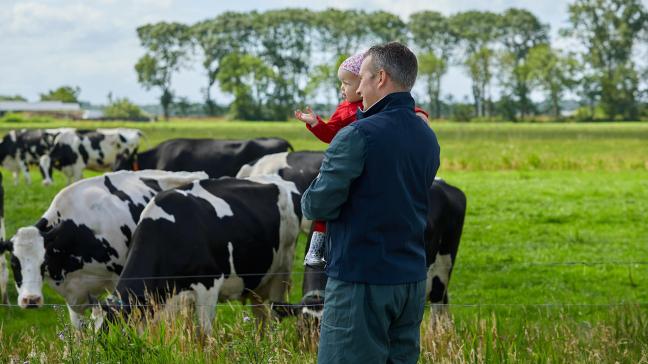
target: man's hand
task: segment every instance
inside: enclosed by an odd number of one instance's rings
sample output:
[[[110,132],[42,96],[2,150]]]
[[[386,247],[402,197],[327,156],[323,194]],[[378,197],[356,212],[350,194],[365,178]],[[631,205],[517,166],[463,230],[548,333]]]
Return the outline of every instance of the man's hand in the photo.
[[[311,106],[307,106],[306,108],[306,112],[302,112],[301,110],[296,110],[294,113],[295,117],[299,120],[304,122],[312,127],[316,125],[318,122],[317,113],[316,115],[310,107]]]

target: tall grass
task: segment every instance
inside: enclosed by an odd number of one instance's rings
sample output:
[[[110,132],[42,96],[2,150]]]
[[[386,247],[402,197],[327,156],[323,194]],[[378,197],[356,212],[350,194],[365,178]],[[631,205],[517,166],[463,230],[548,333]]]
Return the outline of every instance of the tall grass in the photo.
[[[0,328],[0,359],[8,363],[275,363],[314,363],[316,359],[316,337],[300,332],[294,319],[281,322],[271,322],[264,329],[241,311],[229,322],[215,321],[213,336],[204,336],[199,333],[189,311],[164,320],[126,321],[122,319],[110,325],[110,329],[97,333],[89,328],[77,332],[62,322],[67,318],[62,316],[57,336],[42,341],[32,330],[18,337],[8,336]],[[626,305],[601,309],[605,318],[597,321],[575,321],[567,310],[559,309],[545,310],[543,320],[525,320],[523,316],[512,317],[502,313],[489,312],[482,315],[432,317],[426,313],[421,330],[421,349],[420,362],[425,363],[648,363],[648,320],[645,307]]]

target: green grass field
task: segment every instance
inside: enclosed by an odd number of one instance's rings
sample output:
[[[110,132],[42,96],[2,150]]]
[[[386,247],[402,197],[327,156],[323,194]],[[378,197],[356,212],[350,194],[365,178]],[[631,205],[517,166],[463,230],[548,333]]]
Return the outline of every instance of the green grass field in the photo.
[[[442,147],[442,165],[439,175],[467,193],[468,210],[461,244],[450,287],[452,321],[422,327],[422,362],[648,362],[648,157],[648,124],[467,124],[432,124]],[[219,306],[214,337],[199,341],[185,322],[149,325],[140,332],[128,326],[99,339],[89,333],[71,334],[66,309],[51,307],[35,310],[0,307],[0,362],[115,362],[268,362],[289,363],[314,362],[315,354],[312,340],[298,334],[294,319],[272,325],[269,331],[259,336],[251,322],[242,319],[249,311],[238,304]],[[280,136],[289,140],[297,150],[326,148],[298,123],[176,121],[145,124],[60,122],[81,128],[128,126],[141,128],[146,135],[144,149],[170,137],[246,138],[258,136]],[[5,186],[5,216],[8,237],[19,227],[34,223],[63,184],[63,175],[55,173],[55,186],[43,187],[34,169],[34,185],[13,187],[10,174],[3,170]],[[304,236],[300,238],[290,299],[298,302],[300,291]],[[0,124],[0,132],[19,127],[53,127],[53,124]],[[47,287],[46,303],[63,302]],[[16,294],[12,286],[9,297],[15,305]]]

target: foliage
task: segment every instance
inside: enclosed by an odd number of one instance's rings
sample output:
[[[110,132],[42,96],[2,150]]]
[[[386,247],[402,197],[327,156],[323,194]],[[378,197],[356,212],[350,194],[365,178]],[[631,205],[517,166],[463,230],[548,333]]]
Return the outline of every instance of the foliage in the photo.
[[[27,99],[20,95],[0,95],[0,101],[20,101],[24,102],[28,100]]]
[[[163,108],[165,120],[169,118],[169,107],[173,100],[173,94],[171,90],[171,82],[173,73],[178,71],[182,67],[182,63],[188,55],[190,43],[188,26],[178,23],[159,22],[159,23],[141,26],[136,30],[141,44],[147,50],[147,54],[140,58],[135,67],[138,77],[138,82],[148,90],[154,87],[161,89],[160,102]]]
[[[118,98],[111,101],[109,105],[104,109],[104,113],[105,117],[117,120],[142,119],[146,117],[146,115],[141,109],[141,108],[126,98]]]
[[[79,103],[78,97],[81,91],[79,87],[66,86],[62,86],[54,90],[51,90],[44,94],[40,94],[41,101],[57,101],[69,103]]]
[[[612,119],[619,116],[625,119],[636,119],[637,113],[638,73],[632,60],[632,56],[637,44],[640,40],[641,33],[648,25],[648,12],[640,0],[577,0],[568,6],[570,23],[564,33],[572,36],[579,40],[584,46],[583,58],[591,68],[590,73],[584,81],[588,83],[587,88],[592,89],[590,85],[594,82],[597,94],[608,118]]]

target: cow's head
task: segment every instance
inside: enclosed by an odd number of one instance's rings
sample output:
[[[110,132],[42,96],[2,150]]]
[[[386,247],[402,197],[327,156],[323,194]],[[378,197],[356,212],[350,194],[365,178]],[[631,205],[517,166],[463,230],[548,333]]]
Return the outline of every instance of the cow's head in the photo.
[[[113,171],[126,170],[138,170],[137,163],[137,155],[138,151],[137,148],[131,153],[124,153],[117,156],[114,164]]]
[[[53,167],[60,170],[62,167],[75,164],[78,158],[79,158],[78,153],[75,152],[78,148],[80,142],[78,136],[73,132],[66,131],[60,134],[55,138],[54,145],[49,155]]]
[[[7,250],[11,251],[11,265],[18,294],[18,305],[22,308],[35,308],[43,306],[42,286],[44,273],[45,251],[45,242],[41,232],[35,227],[31,226],[19,229],[13,238],[9,241],[3,244],[3,250]]]
[[[324,299],[324,294],[327,278],[323,266],[314,267],[306,264],[304,271],[304,275],[303,288],[304,296],[299,304],[281,303],[274,302],[272,306],[274,314],[280,319],[293,316],[297,317],[302,321],[316,323],[309,326],[317,326],[317,322],[321,319],[323,311]]]

